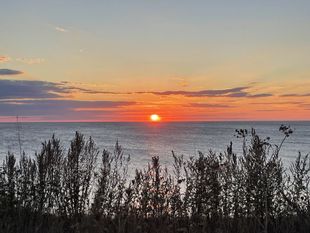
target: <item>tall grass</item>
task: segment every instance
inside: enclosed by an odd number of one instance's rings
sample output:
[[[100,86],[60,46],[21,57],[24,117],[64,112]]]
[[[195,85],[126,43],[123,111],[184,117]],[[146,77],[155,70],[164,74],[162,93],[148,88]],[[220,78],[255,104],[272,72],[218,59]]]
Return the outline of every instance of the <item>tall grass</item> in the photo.
[[[0,169],[0,233],[23,232],[50,232],[137,233],[193,233],[200,232],[229,233],[263,232],[274,233],[310,232],[310,163],[308,155],[298,155],[295,162],[288,169],[284,168],[281,159],[281,148],[286,139],[293,133],[289,127],[281,126],[280,130],[283,135],[283,140],[280,145],[271,145],[268,138],[260,138],[254,129],[250,131],[242,129],[236,131],[236,136],[243,141],[242,154],[234,154],[232,142],[223,153],[211,152],[186,159],[182,156],[172,153],[173,167],[171,171],[161,165],[159,156],[153,157],[147,167],[135,170],[134,179],[128,179],[128,169],[130,157],[124,155],[122,147],[117,143],[113,152],[99,150],[92,138],[86,138],[77,131],[66,153],[60,141],[53,136],[50,140],[43,143],[41,151],[30,157],[23,154],[18,162],[11,152],[6,157]]]

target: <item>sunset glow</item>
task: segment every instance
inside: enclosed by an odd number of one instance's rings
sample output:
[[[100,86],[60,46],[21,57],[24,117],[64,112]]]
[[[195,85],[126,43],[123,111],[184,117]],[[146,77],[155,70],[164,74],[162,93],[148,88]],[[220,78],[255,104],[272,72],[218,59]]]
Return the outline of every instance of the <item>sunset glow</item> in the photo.
[[[160,115],[165,116],[165,121],[197,121],[310,120],[310,64],[309,29],[310,15],[305,9],[310,9],[310,0],[297,4],[291,1],[285,1],[280,8],[276,2],[264,1],[215,1],[147,1],[133,0],[119,4],[113,1],[95,1],[91,4],[82,2],[78,5],[74,0],[61,1],[61,5],[53,1],[40,1],[31,0],[18,2],[7,0],[1,8],[5,9],[0,16],[0,25],[6,33],[2,34],[0,40],[0,121],[15,121],[17,114],[21,121],[145,121],[155,111]],[[82,19],[81,15],[91,15]]]
[[[152,114],[150,117],[150,120],[154,122],[157,122],[161,120],[160,116],[156,114]]]
[[[262,233],[289,232],[310,233],[310,226],[304,217],[310,213],[306,206],[310,200],[310,183],[305,178],[305,184],[299,185],[294,178],[303,175],[309,178],[310,172],[300,173],[305,166],[310,167],[310,143],[310,0],[218,0],[87,0],[3,0],[1,4],[0,25],[0,159],[0,214],[9,217],[0,218],[1,232],[45,232],[49,233],[84,232],[169,232],[223,232],[228,233],[243,232]],[[305,188],[301,194],[304,198],[294,198],[296,186]]]

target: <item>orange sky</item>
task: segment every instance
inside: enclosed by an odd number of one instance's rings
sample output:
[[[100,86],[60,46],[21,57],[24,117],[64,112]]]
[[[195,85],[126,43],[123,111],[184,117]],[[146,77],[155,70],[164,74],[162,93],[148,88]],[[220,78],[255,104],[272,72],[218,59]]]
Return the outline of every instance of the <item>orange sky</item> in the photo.
[[[31,0],[22,2],[7,1],[1,5],[5,10],[0,16],[0,26],[4,32],[0,38],[0,121],[16,121],[17,114],[22,121],[148,121],[151,114],[155,113],[161,116],[163,121],[214,121],[259,120],[310,120],[310,26],[309,1],[283,1],[280,6],[278,1],[225,1],[192,0],[150,1],[134,0],[126,2],[100,0],[81,1],[63,0],[44,1]]]

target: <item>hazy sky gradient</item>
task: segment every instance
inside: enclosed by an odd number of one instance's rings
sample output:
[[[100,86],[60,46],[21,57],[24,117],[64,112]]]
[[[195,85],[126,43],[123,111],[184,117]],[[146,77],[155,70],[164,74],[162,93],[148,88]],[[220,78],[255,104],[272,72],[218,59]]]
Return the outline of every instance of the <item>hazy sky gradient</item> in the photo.
[[[30,121],[143,121],[152,113],[159,113],[164,120],[310,120],[310,1],[272,0],[250,1],[242,0],[219,0],[215,1],[199,0],[133,0],[127,1],[83,0],[32,0],[22,1],[12,0],[1,2],[0,27],[0,91],[6,89],[5,94],[0,94],[0,121],[13,120],[17,114]],[[46,112],[41,100],[52,101],[55,111]],[[19,89],[32,87],[32,94]],[[100,105],[115,102],[107,107]],[[226,92],[235,88],[240,91]]]

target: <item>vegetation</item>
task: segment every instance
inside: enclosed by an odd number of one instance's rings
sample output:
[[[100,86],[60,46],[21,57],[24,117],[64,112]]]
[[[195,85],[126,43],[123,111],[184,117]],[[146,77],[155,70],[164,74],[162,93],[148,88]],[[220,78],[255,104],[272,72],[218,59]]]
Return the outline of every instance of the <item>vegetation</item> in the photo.
[[[159,157],[155,156],[144,170],[135,170],[135,178],[128,180],[128,168],[130,157],[123,154],[122,148],[117,142],[113,154],[105,150],[100,152],[92,138],[87,139],[81,134],[77,132],[66,153],[59,140],[54,137],[43,143],[41,151],[31,158],[23,154],[18,161],[13,154],[8,153],[0,170],[0,232],[7,233],[16,232],[31,233],[35,232],[46,233],[62,232],[123,233],[198,233],[202,232],[221,233],[244,233],[248,232],[259,233],[275,233],[310,232],[310,163],[308,155],[303,156],[299,154],[295,162],[286,170],[281,161],[280,155],[282,144],[292,133],[291,128],[281,125],[280,130],[284,135],[281,145],[270,145],[269,138],[261,139],[253,128],[249,133],[246,129],[236,130],[236,136],[243,141],[243,153],[239,155],[235,154],[231,142],[224,153],[215,153],[211,151],[207,154],[202,153],[187,160],[173,153],[174,168],[171,172],[161,166]]]

